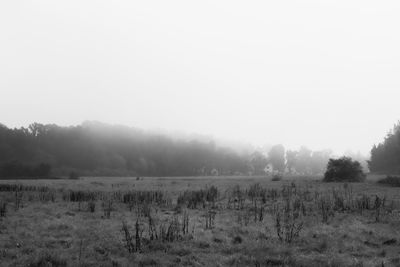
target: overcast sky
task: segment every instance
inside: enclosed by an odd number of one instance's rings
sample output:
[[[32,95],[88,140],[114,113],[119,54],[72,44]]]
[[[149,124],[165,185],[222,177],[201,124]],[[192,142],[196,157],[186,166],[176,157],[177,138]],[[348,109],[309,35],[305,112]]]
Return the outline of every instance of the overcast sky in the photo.
[[[19,127],[34,122],[74,125],[86,120],[96,120],[148,129],[154,128],[203,134],[260,145],[281,143],[293,149],[303,144],[313,149],[331,148],[338,153],[348,149],[368,153],[373,144],[382,140],[387,132],[400,117],[400,4],[398,0],[379,1],[357,0],[324,0],[235,1],[231,0],[173,1],[104,1],[100,0],[36,1],[0,1],[0,122],[10,127]]]

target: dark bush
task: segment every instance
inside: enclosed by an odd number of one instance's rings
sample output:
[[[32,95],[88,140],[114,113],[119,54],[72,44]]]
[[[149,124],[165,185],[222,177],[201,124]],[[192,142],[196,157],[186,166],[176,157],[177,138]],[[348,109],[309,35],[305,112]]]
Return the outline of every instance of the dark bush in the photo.
[[[277,173],[279,174],[274,174],[272,177],[271,181],[281,181],[283,177],[282,174],[281,174]]]
[[[196,209],[198,205],[202,205],[204,209],[207,202],[214,203],[217,201],[218,196],[219,192],[217,187],[213,186],[210,187],[205,189],[188,191],[190,190],[185,191],[181,194],[178,196],[177,203],[179,205],[185,205],[189,208],[192,209]]]
[[[348,157],[342,157],[338,159],[330,159],[323,180],[326,182],[361,182],[365,181],[366,176],[363,171],[361,165],[358,161],[354,161]]]
[[[96,203],[93,201],[89,201],[88,204],[88,211],[92,213],[95,212]]]
[[[243,241],[242,237],[240,236],[235,236],[232,241],[233,244],[241,244]]]
[[[75,180],[79,179],[79,177],[78,173],[74,172],[76,171],[71,171],[73,172],[70,172],[69,177],[69,179],[74,179]]]
[[[378,181],[379,184],[383,184],[388,185],[395,187],[400,187],[400,177],[398,176],[387,176],[387,177],[382,179]]]
[[[4,217],[6,216],[7,208],[7,202],[0,201],[0,217]]]

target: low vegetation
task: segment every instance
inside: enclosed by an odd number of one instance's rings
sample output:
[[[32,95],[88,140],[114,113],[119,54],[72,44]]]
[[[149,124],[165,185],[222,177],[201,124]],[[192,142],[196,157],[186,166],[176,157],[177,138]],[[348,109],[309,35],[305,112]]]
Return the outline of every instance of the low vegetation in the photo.
[[[98,179],[6,182],[0,185],[0,262],[6,266],[257,266],[396,266],[400,261],[398,256],[400,211],[397,189],[388,187],[385,191],[374,183],[340,184],[321,183],[314,180],[289,179],[273,182],[264,178],[245,178],[190,178]]]
[[[400,177],[398,176],[388,176],[378,181],[379,184],[389,185],[395,187],[400,187]]]

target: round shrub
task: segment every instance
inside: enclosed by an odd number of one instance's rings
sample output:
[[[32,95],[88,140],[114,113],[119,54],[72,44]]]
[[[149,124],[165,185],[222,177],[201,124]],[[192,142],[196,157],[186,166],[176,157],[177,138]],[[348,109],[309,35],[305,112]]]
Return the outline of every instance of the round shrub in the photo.
[[[326,182],[361,182],[365,181],[366,176],[363,171],[361,164],[357,161],[355,161],[348,157],[344,157],[337,159],[330,159],[328,163],[326,171],[323,180]]]
[[[275,173],[272,177],[271,181],[281,181],[283,178],[282,174],[278,173],[276,175]]]
[[[69,178],[70,179],[74,179],[75,180],[79,179],[79,174],[77,172],[73,171],[71,173],[70,171]]]

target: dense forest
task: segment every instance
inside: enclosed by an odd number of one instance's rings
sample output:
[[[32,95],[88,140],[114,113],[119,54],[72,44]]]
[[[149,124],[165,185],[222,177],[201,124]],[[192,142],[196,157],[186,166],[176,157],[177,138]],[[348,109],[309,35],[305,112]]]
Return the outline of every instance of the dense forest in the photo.
[[[200,175],[209,175],[215,169],[224,174],[245,173],[248,168],[244,156],[240,156],[227,148],[218,148],[213,142],[205,143],[194,141],[177,141],[162,135],[143,133],[145,132],[133,128],[109,125],[95,122],[86,122],[79,126],[63,127],[55,125],[31,124],[28,128],[10,129],[2,125],[0,129],[0,164],[6,167],[18,165],[34,166],[42,164],[49,164],[55,174],[67,174],[71,172],[77,172],[83,175],[137,175],[160,176]]]
[[[12,129],[0,124],[0,177],[35,177],[79,175],[96,176],[189,176],[212,175],[263,175],[267,173],[282,172],[307,175],[323,174],[328,161],[332,154],[331,150],[313,151],[302,146],[298,151],[286,150],[281,144],[270,147],[268,151],[261,152],[256,150],[248,153],[239,153],[229,148],[218,146],[212,141],[201,141],[177,139],[164,135],[146,132],[138,129],[124,126],[110,125],[97,122],[85,122],[77,126],[63,127],[52,124],[46,125],[35,123],[26,128],[22,127]]]
[[[376,173],[393,174],[400,174],[400,123],[399,121],[387,135],[382,143],[374,146],[371,151],[371,158],[369,162],[369,167],[371,171]]]

